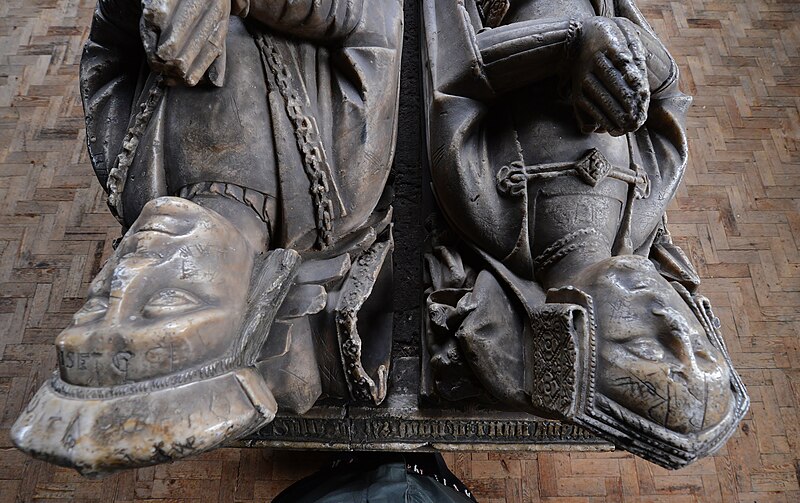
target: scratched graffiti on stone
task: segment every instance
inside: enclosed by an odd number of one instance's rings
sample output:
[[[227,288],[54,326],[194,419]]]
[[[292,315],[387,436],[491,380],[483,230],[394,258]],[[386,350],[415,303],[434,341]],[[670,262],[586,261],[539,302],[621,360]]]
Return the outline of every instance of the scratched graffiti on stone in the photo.
[[[248,445],[356,448],[463,448],[474,443],[516,447],[579,444],[583,448],[608,448],[608,442],[672,469],[715,451],[732,434],[749,403],[691,263],[671,239],[664,214],[686,170],[688,156],[684,120],[691,99],[679,90],[677,65],[632,0],[409,0],[405,14],[402,0],[99,0],[79,69],[89,158],[123,234],[110,258],[91,283],[85,304],[55,340],[58,371],[38,390],[11,429],[12,442],[29,454],[94,475],[179,459],[239,439]],[[397,133],[403,17],[414,19],[421,12],[421,55],[409,50],[403,81],[412,102],[423,101],[430,178],[396,174],[432,187],[438,209],[430,216],[429,241],[402,248],[424,252],[426,284],[421,342],[393,336],[392,293],[421,294],[407,269],[393,288],[392,187],[388,186]],[[406,332],[419,333],[415,318],[402,316]],[[398,197],[398,205],[418,206],[416,197]],[[405,37],[415,40],[416,24]]]
[[[99,0],[79,69],[90,159],[125,234],[92,284],[85,304],[56,339],[59,371],[43,385],[12,428],[13,443],[28,453],[91,475],[181,458],[247,435],[270,422],[277,412],[304,414],[321,396],[376,405],[385,399],[391,344],[391,306],[383,301],[392,290],[391,198],[386,187],[394,151],[402,37],[402,0],[387,0],[376,9],[362,0]],[[343,347],[356,342],[361,350],[342,360]],[[335,328],[344,308],[351,325]],[[355,304],[333,301],[357,296]]]
[[[669,468],[680,467],[719,448],[734,431],[749,405],[746,392],[731,363],[707,300],[698,293],[699,278],[681,250],[671,242],[664,213],[684,174],[688,153],[683,121],[691,99],[678,90],[678,67],[633,1],[422,0],[426,63],[426,122],[431,181],[442,216],[433,225],[426,262],[428,277],[425,340],[429,358],[423,365],[424,392],[434,401],[497,403],[578,424],[623,448]]]

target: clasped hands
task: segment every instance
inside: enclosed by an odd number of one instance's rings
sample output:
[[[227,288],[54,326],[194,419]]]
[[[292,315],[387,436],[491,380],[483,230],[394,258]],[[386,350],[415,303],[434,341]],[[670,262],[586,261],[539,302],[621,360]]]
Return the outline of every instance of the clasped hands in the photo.
[[[616,137],[637,130],[646,120],[650,96],[646,62],[646,50],[638,34],[640,28],[625,18],[594,17],[583,20],[574,41],[575,47],[569,71],[572,84],[572,101],[576,118],[583,133],[608,133]],[[222,86],[225,70],[225,42],[231,10],[231,0],[143,0],[143,13],[140,24],[140,32],[150,68],[168,77],[168,83],[195,86],[205,77],[214,85]]]
[[[583,21],[573,43],[577,45],[571,51],[573,55],[568,73],[571,77],[571,96],[575,117],[583,133],[608,133],[613,136],[619,136],[636,130],[646,121],[650,97],[646,59],[647,53],[639,35],[640,28],[626,18],[591,17]]]
[[[169,84],[197,85],[204,77],[215,86],[221,87],[224,81],[225,67],[225,43],[231,11],[231,0],[142,0],[143,12],[140,22],[140,33],[151,70],[165,75]]]

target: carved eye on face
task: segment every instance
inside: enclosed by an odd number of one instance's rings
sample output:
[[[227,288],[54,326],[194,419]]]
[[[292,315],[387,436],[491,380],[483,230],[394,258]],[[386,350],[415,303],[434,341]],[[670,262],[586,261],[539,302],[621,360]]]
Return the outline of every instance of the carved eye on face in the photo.
[[[169,288],[160,291],[151,297],[144,306],[142,311],[144,316],[149,318],[172,314],[180,313],[195,308],[203,303],[198,297],[182,289]]]
[[[95,297],[87,300],[83,307],[73,315],[73,323],[76,325],[80,325],[94,321],[102,317],[108,309],[108,303],[106,299]]]
[[[663,361],[665,353],[664,349],[660,343],[652,339],[647,339],[641,338],[626,343],[625,347],[631,353],[643,359],[651,361]]]

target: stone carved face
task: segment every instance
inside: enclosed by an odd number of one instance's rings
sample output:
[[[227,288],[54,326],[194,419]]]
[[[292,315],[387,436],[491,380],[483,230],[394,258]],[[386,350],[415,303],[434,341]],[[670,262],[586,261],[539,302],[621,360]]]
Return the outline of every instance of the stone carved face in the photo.
[[[242,235],[222,217],[187,200],[164,197],[148,203],[111,258],[92,283],[86,304],[74,315],[72,324],[59,335],[56,342],[62,379],[73,384],[87,386],[109,386],[161,376],[196,366],[223,355],[234,339],[245,310],[253,256]]]
[[[605,261],[582,272],[578,284],[594,298],[598,362],[596,385],[598,391],[623,407],[667,429],[683,434],[704,431],[717,425],[728,416],[735,401],[731,383],[731,371],[720,350],[711,343],[702,325],[684,299],[656,270],[647,258],[636,256],[621,256]]]

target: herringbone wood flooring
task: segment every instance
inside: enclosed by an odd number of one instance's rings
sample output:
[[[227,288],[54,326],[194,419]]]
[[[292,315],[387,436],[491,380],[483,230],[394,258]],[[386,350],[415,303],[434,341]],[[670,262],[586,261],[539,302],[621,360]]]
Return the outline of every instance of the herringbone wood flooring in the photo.
[[[717,455],[679,471],[668,472],[624,453],[450,454],[445,456],[454,472],[473,488],[480,501],[698,501],[800,501],[800,227],[800,4],[795,0],[688,0],[684,2],[642,0],[640,6],[672,51],[682,69],[683,88],[696,97],[688,123],[692,166],[668,216],[677,242],[689,253],[704,279],[703,292],[712,300],[735,362],[749,388],[753,406],[739,431]],[[6,0],[0,4],[0,500],[235,501],[267,501],[290,482],[312,471],[327,459],[326,454],[226,449],[174,464],[128,472],[99,481],[85,480],[71,471],[29,459],[11,447],[7,432],[20,409],[56,364],[51,342],[81,303],[89,281],[109,253],[119,228],[106,210],[101,191],[90,170],[84,146],[83,120],[77,85],[77,64],[95,0]]]

